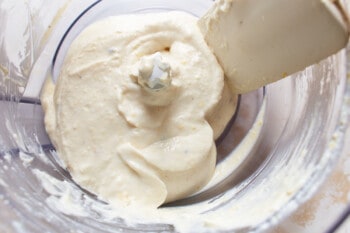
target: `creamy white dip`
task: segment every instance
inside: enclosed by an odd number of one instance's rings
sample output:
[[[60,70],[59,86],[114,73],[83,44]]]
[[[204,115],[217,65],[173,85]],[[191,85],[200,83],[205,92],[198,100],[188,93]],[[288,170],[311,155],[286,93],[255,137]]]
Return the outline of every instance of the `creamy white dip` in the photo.
[[[59,155],[64,161],[74,180],[82,186],[112,204],[155,208],[164,203],[183,198],[201,189],[211,178],[215,170],[216,156],[215,139],[219,137],[235,110],[236,98],[229,90],[225,82],[223,71],[205,41],[197,25],[197,19],[185,13],[175,12],[154,14],[124,15],[107,18],[89,26],[77,37],[70,47],[56,84],[48,81],[43,90],[41,99],[45,113],[45,121],[46,129]]]

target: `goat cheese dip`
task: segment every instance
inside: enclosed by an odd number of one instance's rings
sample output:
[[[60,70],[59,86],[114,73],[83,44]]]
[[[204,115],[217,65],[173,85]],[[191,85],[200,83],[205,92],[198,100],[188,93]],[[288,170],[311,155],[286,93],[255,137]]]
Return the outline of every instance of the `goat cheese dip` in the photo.
[[[67,54],[56,84],[48,79],[42,91],[41,99],[45,114],[45,127],[58,153],[75,181],[84,188],[94,193],[100,198],[112,204],[126,206],[142,206],[154,209],[165,203],[180,199],[199,191],[211,178],[215,170],[216,158],[215,140],[220,136],[234,113],[236,106],[236,97],[229,89],[224,78],[224,74],[211,50],[207,45],[197,25],[197,18],[186,13],[178,12],[124,15],[110,17],[94,23],[86,28],[73,42]]]

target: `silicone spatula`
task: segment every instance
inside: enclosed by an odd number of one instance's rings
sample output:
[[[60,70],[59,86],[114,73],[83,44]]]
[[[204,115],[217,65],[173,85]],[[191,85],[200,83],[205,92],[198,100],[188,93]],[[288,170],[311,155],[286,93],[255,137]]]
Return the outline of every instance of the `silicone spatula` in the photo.
[[[245,93],[276,81],[320,61],[345,47],[349,39],[349,22],[345,12],[338,1],[324,0],[218,0],[206,14],[200,19],[198,24],[207,43],[212,49],[223,69],[233,92],[238,93]]]

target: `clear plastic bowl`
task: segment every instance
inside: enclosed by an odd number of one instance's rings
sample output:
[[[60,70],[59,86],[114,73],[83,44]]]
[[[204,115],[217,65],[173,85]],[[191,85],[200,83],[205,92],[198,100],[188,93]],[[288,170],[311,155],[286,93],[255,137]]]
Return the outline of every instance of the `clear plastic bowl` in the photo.
[[[77,185],[62,166],[44,130],[42,109],[37,95],[43,80],[49,74],[56,75],[70,42],[86,25],[108,15],[176,10],[186,11],[199,17],[210,7],[212,1],[201,0],[181,1],[152,0],[144,1],[139,0],[69,1],[1,1],[0,9],[0,110],[0,232],[10,232],[173,232],[177,231],[171,220],[160,223],[131,223],[117,215],[106,217],[102,212],[111,207]],[[276,224],[312,195],[332,169],[345,143],[345,133],[350,121],[350,80],[346,78],[346,52],[342,51],[336,55],[299,73],[259,90],[240,96],[237,112],[225,134],[218,142],[218,170],[223,169],[226,173],[217,174],[212,182],[202,191],[190,197],[161,207],[175,213],[184,211],[190,216],[205,216],[213,212],[227,219],[228,231],[247,232],[260,232]],[[26,87],[29,77],[36,82]],[[69,194],[65,196],[67,187],[71,188]],[[227,212],[228,208],[236,210]]]

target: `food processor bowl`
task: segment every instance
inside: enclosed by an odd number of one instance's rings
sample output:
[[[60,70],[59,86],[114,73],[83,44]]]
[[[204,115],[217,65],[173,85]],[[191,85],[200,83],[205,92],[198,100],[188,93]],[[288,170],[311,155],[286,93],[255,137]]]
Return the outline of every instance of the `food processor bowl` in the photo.
[[[224,133],[216,142],[218,150],[217,168],[213,178],[205,188],[191,196],[160,207],[159,211],[165,215],[161,218],[130,218],[123,209],[117,211],[94,194],[80,187],[65,168],[45,132],[39,96],[41,87],[46,78],[56,78],[71,42],[86,26],[97,20],[111,15],[158,12],[174,10],[184,11],[199,17],[214,3],[208,0],[172,1],[168,0],[152,0],[54,1],[19,1],[1,0],[0,5],[0,192],[0,232],[176,232],[180,231],[205,232],[262,232],[277,224],[310,197],[317,189],[333,168],[345,144],[345,132],[350,124],[350,81],[346,76],[346,51],[341,51],[337,54],[294,75],[255,91],[239,96],[236,112]]]

